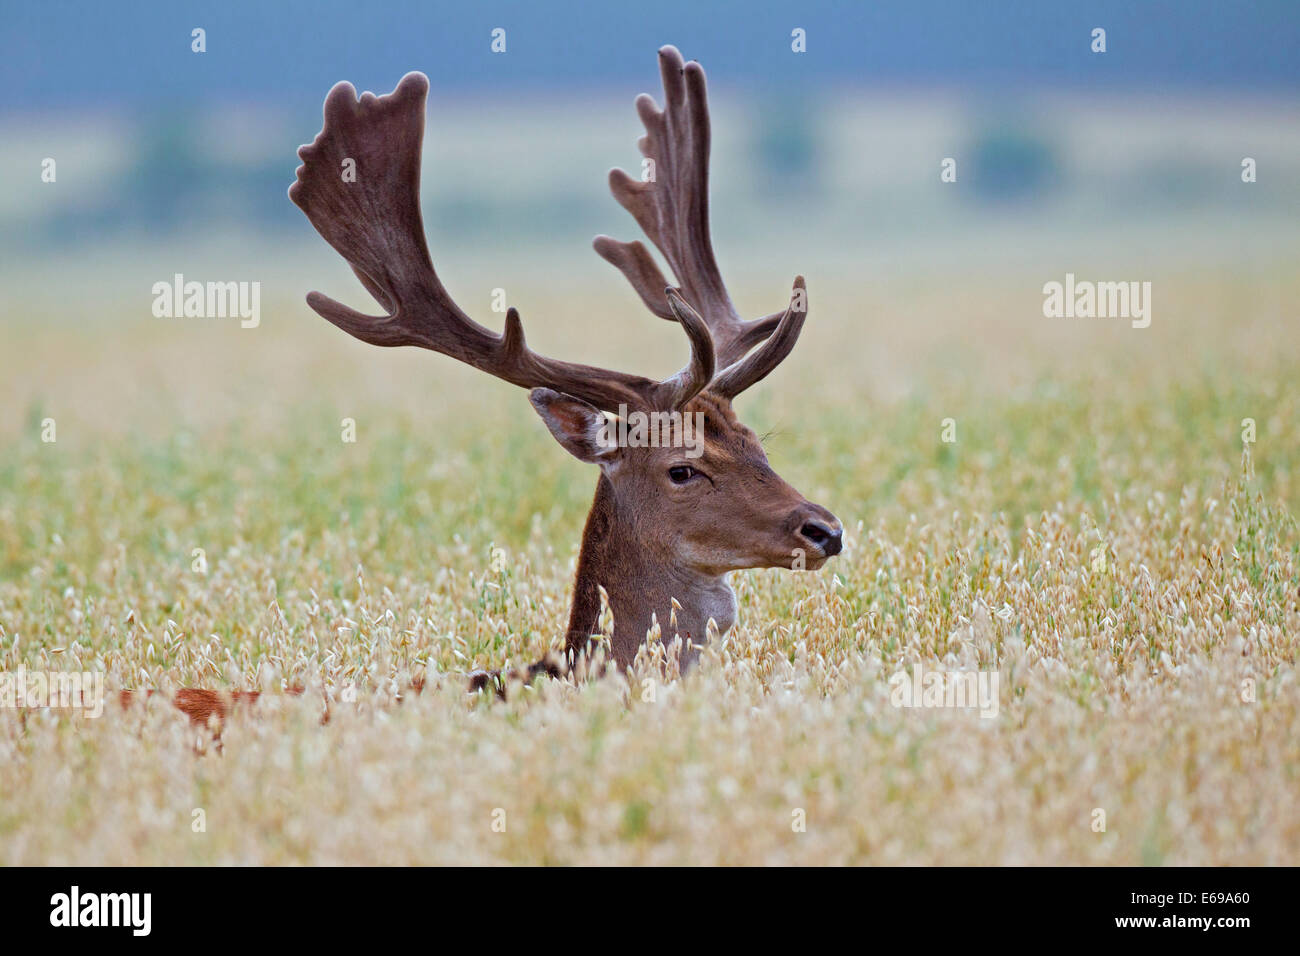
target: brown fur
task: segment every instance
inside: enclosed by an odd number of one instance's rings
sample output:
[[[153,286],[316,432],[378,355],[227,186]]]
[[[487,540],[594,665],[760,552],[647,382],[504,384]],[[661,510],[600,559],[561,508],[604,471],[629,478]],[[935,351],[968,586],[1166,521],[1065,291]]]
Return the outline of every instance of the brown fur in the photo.
[[[704,70],[667,45],[658,52],[664,97],[662,110],[645,94],[636,103],[645,131],[640,150],[657,165],[658,178],[644,183],[614,169],[609,180],[612,196],[630,212],[671,268],[679,285],[671,287],[643,243],[596,237],[595,251],[621,270],[652,313],[679,325],[691,344],[691,362],[664,382],[539,356],[527,346],[518,312],[510,308],[500,336],[474,322],[451,298],[432,267],[422,226],[419,191],[427,77],[410,72],[388,96],[358,95],[352,85],[340,82],[326,97],[323,128],[313,143],[298,150],[303,163],[288,194],[326,240],[343,256],[386,314],[368,316],[314,291],[306,301],[324,318],[360,340],[379,346],[411,345],[431,349],[531,391],[532,403],[560,444],[582,461],[599,464],[602,471],[584,530],[562,663],[548,658],[506,676],[527,681],[542,673],[558,676],[586,661],[601,609],[601,588],[607,593],[614,621],[610,652],[617,667],[630,665],[656,622],[667,644],[680,635],[689,666],[713,622],[722,633],[733,625],[737,603],[725,576],[734,569],[772,567],[815,569],[840,551],[842,528],[830,511],[809,502],[773,471],[756,436],[736,418],[730,400],[772,372],[795,346],[808,312],[804,278],[795,278],[787,309],[749,322],[741,318],[724,285],[712,247],[708,205],[708,158],[711,134]],[[597,438],[606,422],[600,411],[620,411],[624,405],[634,410],[704,415],[703,454],[681,447],[611,447]],[[225,699],[213,691],[186,690],[175,701],[195,722],[226,718]],[[471,690],[508,684],[499,672],[470,674]],[[337,172],[342,158],[353,158],[363,175],[345,183]]]
[[[666,644],[680,634],[687,666],[697,655],[692,645],[703,645],[711,619],[723,633],[734,623],[735,597],[724,577],[729,571],[746,567],[792,567],[799,549],[805,553],[804,567],[815,570],[829,558],[800,532],[807,522],[815,522],[835,534],[838,551],[839,521],[825,509],[809,502],[772,470],[757,436],[739,421],[727,399],[705,392],[695,398],[684,411],[704,413],[704,447],[699,458],[686,458],[682,448],[623,448],[587,459],[601,463],[602,471],[583,533],[562,665],[565,671],[587,657],[601,610],[600,588],[606,591],[615,621],[610,651],[615,664],[625,668],[635,657],[655,621]],[[509,680],[529,681],[542,672],[555,676],[556,663],[543,660],[525,670],[506,674],[478,671],[471,678],[472,691],[494,685],[501,694]],[[539,409],[552,427],[580,433],[571,399],[565,406],[565,415],[546,415],[561,399]],[[671,466],[686,464],[708,477],[694,478],[689,486],[675,486],[667,475]],[[583,458],[582,445],[564,440],[565,447]]]

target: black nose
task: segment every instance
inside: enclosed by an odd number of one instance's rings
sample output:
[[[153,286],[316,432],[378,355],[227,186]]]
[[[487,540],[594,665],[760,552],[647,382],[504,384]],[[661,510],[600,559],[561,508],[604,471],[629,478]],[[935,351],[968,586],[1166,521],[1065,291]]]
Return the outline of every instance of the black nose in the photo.
[[[842,549],[842,532],[815,521],[808,521],[801,526],[799,534],[821,549],[827,557],[839,554]]]

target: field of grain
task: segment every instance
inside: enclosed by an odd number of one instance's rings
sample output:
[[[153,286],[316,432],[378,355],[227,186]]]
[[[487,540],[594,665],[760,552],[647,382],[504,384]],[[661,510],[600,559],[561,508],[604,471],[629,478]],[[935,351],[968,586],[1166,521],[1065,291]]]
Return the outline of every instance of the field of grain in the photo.
[[[1299,282],[1289,256],[1151,267],[1156,312],[1147,330],[1113,319],[1045,320],[1040,287],[1062,269],[796,264],[809,278],[811,313],[802,342],[781,370],[736,403],[784,477],[844,520],[848,547],[822,571],[736,573],[740,620],[684,679],[664,679],[654,665],[585,685],[543,681],[503,702],[465,694],[465,671],[528,661],[561,644],[577,544],[596,474],[558,449],[520,392],[425,353],[370,349],[330,328],[302,305],[301,290],[315,286],[360,304],[365,295],[320,243],[311,268],[263,290],[262,323],[150,318],[147,297],[109,296],[105,307],[40,300],[7,326],[0,365],[0,671],[104,670],[109,690],[194,686],[271,691],[224,726],[220,749],[161,700],[92,718],[60,709],[0,708],[0,864],[354,863],[1300,864],[1299,531],[1291,514],[1300,498]],[[647,315],[601,263],[572,274],[536,266],[510,288],[536,348],[659,375],[681,364],[685,344],[670,326]],[[998,713],[893,706],[890,677],[916,668],[997,673]],[[793,267],[742,273],[737,298],[757,313],[783,301]],[[465,259],[451,273],[456,294],[485,303],[495,278]],[[343,418],[356,421],[356,442],[342,441]]]

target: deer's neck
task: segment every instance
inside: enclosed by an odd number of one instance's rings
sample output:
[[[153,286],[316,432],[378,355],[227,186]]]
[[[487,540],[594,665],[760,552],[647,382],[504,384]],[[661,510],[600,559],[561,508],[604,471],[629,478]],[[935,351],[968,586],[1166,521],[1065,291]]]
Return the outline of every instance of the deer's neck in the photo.
[[[735,596],[723,575],[705,575],[685,568],[641,545],[634,518],[619,511],[612,483],[602,473],[584,530],[566,642],[566,654],[583,653],[590,635],[597,632],[601,605],[598,587],[605,587],[614,619],[613,656],[622,667],[632,662],[654,619],[658,620],[664,642],[670,644],[675,633],[699,646],[705,644],[708,620],[712,618],[722,634],[733,625],[736,611]],[[681,607],[676,613],[676,628],[671,627],[674,598]],[[683,660],[688,664],[696,654],[683,651]]]

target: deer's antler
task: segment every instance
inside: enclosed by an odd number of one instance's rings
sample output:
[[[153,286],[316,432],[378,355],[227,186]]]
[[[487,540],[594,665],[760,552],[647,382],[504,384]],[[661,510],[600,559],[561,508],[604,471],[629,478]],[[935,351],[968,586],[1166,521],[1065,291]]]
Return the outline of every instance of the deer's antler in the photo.
[[[680,284],[682,295],[700,310],[714,341],[718,364],[724,368],[711,389],[730,398],[769,373],[792,349],[806,317],[806,295],[802,277],[797,278],[789,309],[752,321],[741,320],[722,279],[712,247],[708,201],[708,169],[711,133],[705,73],[697,62],[684,63],[678,49],[667,45],[658,52],[666,102],[662,111],[646,93],[636,99],[636,107],[647,133],[638,143],[644,156],[653,161],[653,175],[645,182],[635,180],[620,168],[610,171],[610,190],[661,253]],[[603,235],[593,241],[596,252],[622,271],[652,313],[671,320],[677,315],[661,292],[669,284],[641,241],[622,242]],[[746,354],[762,341],[763,347],[746,359]]]
[[[661,383],[635,375],[547,358],[528,349],[518,311],[509,308],[501,336],[474,322],[452,299],[435,273],[426,243],[419,204],[419,177],[428,79],[416,71],[404,76],[392,93],[379,96],[366,92],[359,99],[351,83],[338,83],[325,98],[323,129],[312,144],[299,148],[302,164],[288,193],[330,245],[346,259],[364,286],[386,310],[386,315],[367,316],[315,291],[307,295],[308,304],[325,319],[362,341],[381,346],[412,345],[434,350],[524,388],[546,387],[577,397],[607,411],[624,403],[631,407],[679,408],[709,384],[715,369],[715,353],[706,321],[678,299],[669,312],[683,327],[692,345],[692,362],[677,375]]]

